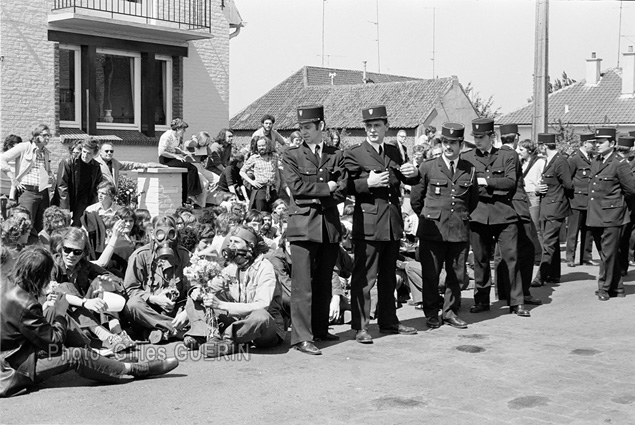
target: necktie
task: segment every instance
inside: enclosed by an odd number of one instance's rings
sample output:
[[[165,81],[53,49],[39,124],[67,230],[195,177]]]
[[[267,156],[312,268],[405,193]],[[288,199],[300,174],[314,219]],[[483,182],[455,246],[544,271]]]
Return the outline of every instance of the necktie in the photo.
[[[320,157],[320,147],[321,146],[317,145],[316,144],[314,153],[319,163]]]
[[[453,177],[455,173],[454,162],[454,161],[450,161],[450,163],[449,161],[451,174]]]
[[[383,157],[383,149],[381,145],[379,147],[378,153],[379,151],[379,155]]]

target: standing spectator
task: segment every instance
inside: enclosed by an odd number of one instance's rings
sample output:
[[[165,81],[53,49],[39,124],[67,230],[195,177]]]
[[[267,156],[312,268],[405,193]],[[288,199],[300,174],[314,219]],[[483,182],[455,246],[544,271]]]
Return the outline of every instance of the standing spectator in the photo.
[[[300,145],[302,143],[303,139],[301,134],[299,131],[295,131],[289,135],[289,146],[292,147],[296,147]]]
[[[422,135],[416,140],[415,145],[422,145],[430,147],[434,144],[433,138],[434,139],[437,131],[436,127],[432,126],[427,126],[425,129],[424,134]]]
[[[46,146],[49,142],[51,135],[49,127],[41,123],[33,130],[31,139],[29,143],[20,143],[0,155],[0,168],[11,181],[12,186],[16,189],[19,199],[19,203],[29,210],[33,221],[35,234],[42,230],[44,210],[50,205],[49,188],[56,181],[50,167],[50,153]],[[13,171],[8,163],[15,160],[15,168]]]
[[[117,190],[120,172],[120,171],[131,170],[143,168],[161,168],[166,167],[165,165],[153,163],[140,163],[129,161],[120,161],[114,158],[114,145],[110,142],[105,142],[101,144],[100,155],[95,158],[95,160],[100,166],[100,167],[104,181],[110,182]]]
[[[273,124],[275,123],[275,119],[271,114],[266,114],[262,117],[261,122],[262,126],[252,134],[252,144],[257,141],[261,136],[268,140],[269,143],[273,150],[275,150],[275,142],[280,143],[280,145],[286,145],[286,140],[277,131],[273,129]]]
[[[545,144],[547,156],[547,164],[543,172],[541,185],[540,183],[535,191],[541,196],[540,205],[540,218],[543,237],[543,252],[538,274],[531,286],[542,286],[546,282],[559,283],[561,278],[560,237],[560,231],[566,217],[571,214],[569,199],[573,192],[573,185],[567,160],[558,152],[556,142],[556,134],[538,134],[538,142]]]
[[[10,179],[4,179],[5,175],[0,175],[0,180],[2,184],[2,194],[7,195],[9,199],[17,201],[17,196],[15,187],[11,183]],[[3,153],[6,152],[12,148],[17,144],[22,143],[22,137],[12,134],[8,135],[3,142],[2,151]],[[8,166],[13,168],[15,165],[15,161],[10,161]]]
[[[588,200],[588,191],[592,159],[591,156],[594,146],[594,133],[586,133],[580,135],[581,145],[568,159],[574,190],[573,197],[571,201],[572,214],[569,216],[567,229],[566,258],[568,267],[575,267],[575,255],[578,236],[578,232],[580,235],[580,264],[597,266],[597,263],[592,260],[592,235],[586,224]]]
[[[258,210],[271,212],[271,204],[278,199],[276,188],[279,182],[278,155],[273,151],[273,147],[266,137],[261,136],[256,140],[257,153],[250,156],[244,164],[240,172],[241,177],[252,186],[249,208]]]
[[[632,211],[635,207],[635,179],[631,170],[626,162],[621,162],[615,152],[616,140],[616,128],[597,128],[595,132],[596,157],[592,162],[589,186],[589,194],[587,216],[587,225],[591,230],[596,247],[600,255],[601,261],[597,295],[600,301],[607,301],[612,296],[624,297],[625,295],[618,256],[620,232],[624,223],[630,221],[627,204]]]
[[[340,149],[341,142],[340,133],[336,130],[338,129],[330,129],[328,132],[330,146],[332,146],[338,149]]]
[[[410,199],[412,208],[420,217],[417,234],[420,240],[419,253],[423,278],[422,304],[429,328],[439,328],[443,322],[460,329],[467,328],[467,323],[460,319],[457,314],[460,305],[461,287],[465,277],[467,255],[469,248],[469,215],[478,205],[478,187],[475,180],[475,169],[470,163],[459,158],[463,145],[464,126],[459,123],[444,123],[442,127],[442,143],[444,151],[442,157],[423,163],[420,169],[421,180],[412,190]],[[444,264],[446,272],[444,301],[442,307],[439,302],[439,277]],[[442,320],[437,316],[442,310]]]
[[[184,134],[189,125],[179,118],[177,118],[171,121],[171,129],[165,132],[161,137],[159,141],[158,148],[159,162],[170,167],[178,167],[187,169],[187,173],[182,176],[182,201],[184,204],[188,202],[188,197],[194,198],[202,193],[202,189],[198,173],[197,167],[187,160],[194,161],[189,153],[181,147]]]
[[[417,329],[400,324],[397,318],[394,293],[396,286],[396,264],[401,239],[403,235],[403,222],[400,204],[400,183],[412,185],[419,182],[419,172],[411,163],[402,163],[399,151],[395,146],[383,143],[388,126],[388,118],[385,106],[377,106],[361,110],[367,137],[365,141],[345,152],[345,167],[350,173],[348,188],[350,194],[355,196],[352,237],[354,244],[354,266],[351,283],[351,293],[352,327],[356,332],[355,341],[367,344],[373,341],[368,329],[371,312],[371,289],[377,284],[378,299],[377,304],[377,316],[380,332],[384,333],[413,335],[417,333]]]
[[[99,142],[93,138],[85,138],[82,143],[82,152],[79,158],[70,161],[64,164],[64,168],[60,170],[58,177],[58,191],[60,202],[60,207],[71,211],[72,215],[72,226],[80,227],[80,220],[85,210],[88,206],[98,201],[97,188],[102,179],[102,174],[99,164],[93,159],[99,152]]]
[[[320,341],[330,341],[340,339],[328,332],[332,274],[338,252],[338,244],[342,236],[337,204],[344,202],[346,195],[347,174],[342,153],[337,147],[325,145],[321,138],[324,127],[324,108],[320,106],[298,107],[297,116],[304,143],[285,152],[283,159],[284,178],[291,192],[291,200],[286,236],[291,245],[292,271],[291,312],[292,328],[291,345],[302,353],[317,355],[322,353],[313,343],[314,339]]]
[[[407,152],[407,148],[405,144],[407,138],[407,134],[405,130],[399,130],[397,134],[396,140],[393,142],[388,142],[394,145],[398,148],[403,162],[409,162],[409,158]]]
[[[508,271],[510,313],[529,318],[530,314],[523,306],[524,298],[521,282],[516,279],[518,247],[518,217],[512,203],[512,196],[517,187],[517,177],[516,159],[512,152],[492,147],[495,136],[493,119],[479,118],[472,121],[472,133],[476,148],[464,153],[462,157],[475,167],[477,182],[479,189],[479,204],[470,217],[470,240],[474,255],[474,267],[475,283],[474,304],[470,310],[473,314],[490,310],[491,271],[490,262],[494,240],[499,243],[502,260],[506,263]]]
[[[542,177],[542,173],[546,164],[544,157],[540,156],[538,150],[537,144],[527,138],[518,144],[517,151],[521,162],[523,182],[529,205],[529,212],[534,225],[536,229],[538,241],[534,245],[535,265],[539,265],[542,255],[542,232],[540,228],[539,212],[540,210],[540,197],[535,191]]]

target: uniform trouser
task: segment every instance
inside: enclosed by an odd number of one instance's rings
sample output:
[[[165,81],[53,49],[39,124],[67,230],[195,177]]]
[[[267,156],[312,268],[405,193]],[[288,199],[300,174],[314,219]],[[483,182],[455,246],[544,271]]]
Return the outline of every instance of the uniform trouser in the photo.
[[[493,243],[497,241],[500,245],[502,259],[506,264],[510,290],[508,301],[510,306],[522,305],[524,301],[522,286],[522,282],[516,279],[518,247],[518,228],[517,223],[501,224],[484,224],[476,222],[470,222],[470,240],[474,256],[474,271],[475,287],[474,300],[476,304],[486,305],[490,304],[491,277],[490,260],[492,256]]]
[[[618,293],[624,293],[624,287],[620,271],[618,255],[619,247],[619,240],[621,232],[621,226],[613,227],[591,227],[592,236],[601,259],[600,271],[598,281],[598,288],[600,292],[605,293],[611,292]]]
[[[621,273],[624,275],[628,272],[629,264],[629,259],[630,239],[633,232],[633,224],[634,223],[630,222],[622,226],[620,238],[619,249],[619,265]]]
[[[323,336],[328,333],[330,300],[332,295],[332,274],[337,258],[339,248],[337,243],[323,243],[306,241],[292,241],[291,246],[292,270],[291,297],[291,318],[292,326],[291,341],[292,345],[305,341],[313,341],[313,336]]]
[[[370,321],[371,301],[371,290],[377,283],[377,307],[376,311],[379,328],[384,328],[399,324],[397,317],[394,292],[396,287],[396,276],[395,272],[399,249],[400,241],[372,241],[358,239],[354,241],[354,266],[351,283],[351,303],[352,317],[351,328],[357,330],[367,329]]]
[[[237,344],[251,343],[259,348],[269,348],[278,344],[282,341],[278,334],[278,326],[275,320],[267,310],[263,309],[259,309],[252,312],[244,318],[238,319],[224,315],[219,316],[219,322],[221,322],[226,326],[223,335],[223,339],[230,339]]]
[[[425,316],[429,318],[438,316],[439,309],[442,309],[443,318],[456,317],[460,304],[461,291],[460,287],[466,273],[466,260],[469,247],[468,242],[455,242],[427,241],[421,240],[419,248],[419,252],[423,281],[422,301]],[[442,307],[439,302],[439,277],[444,264],[446,271],[445,290]]]
[[[533,221],[522,221],[518,223],[518,264],[516,278],[522,283],[523,297],[531,296],[530,289],[533,273],[535,253],[535,248],[534,239],[537,238],[536,230]],[[506,264],[500,257],[500,249],[498,244],[497,249],[498,257],[495,261],[495,279],[498,289],[499,299],[508,298],[510,285],[508,279],[508,269]]]
[[[586,226],[586,221],[587,211],[585,210],[573,209],[571,214],[568,218],[566,249],[566,258],[567,262],[575,262],[575,255],[577,244],[578,233],[580,233],[580,263],[591,260],[592,258],[592,247],[593,239],[590,231]]]
[[[556,279],[560,279],[561,275],[561,266],[560,245],[559,234],[565,218],[559,219],[543,220],[542,224],[543,234],[543,253],[537,277],[543,283],[549,278]]]
[[[19,197],[19,204],[29,210],[34,227],[37,233],[43,229],[43,214],[45,209],[49,207],[50,201],[48,188],[39,192],[35,192],[28,190],[24,190]]]

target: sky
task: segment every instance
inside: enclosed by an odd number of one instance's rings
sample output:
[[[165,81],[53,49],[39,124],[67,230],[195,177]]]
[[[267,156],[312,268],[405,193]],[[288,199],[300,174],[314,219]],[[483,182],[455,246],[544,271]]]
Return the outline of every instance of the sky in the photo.
[[[368,71],[422,78],[457,76],[464,88],[470,81],[483,98],[493,96],[494,104],[504,114],[525,105],[532,92],[533,83],[535,4],[533,0],[234,0],[245,24],[238,36],[230,40],[230,118],[304,66],[322,66],[334,68],[362,70],[366,60]],[[569,77],[578,80],[585,79],[586,61],[594,51],[602,61],[602,70],[617,67],[618,58],[618,40],[622,40],[620,52],[635,44],[635,1],[565,0],[549,0],[549,74],[552,80],[566,71]],[[323,9],[324,13],[324,57],[322,53]],[[619,37],[620,5],[622,28]],[[379,28],[379,56],[377,37]]]

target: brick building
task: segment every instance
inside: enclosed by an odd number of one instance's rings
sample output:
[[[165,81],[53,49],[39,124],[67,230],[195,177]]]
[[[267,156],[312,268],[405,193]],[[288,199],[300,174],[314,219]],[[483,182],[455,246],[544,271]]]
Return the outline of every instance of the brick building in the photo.
[[[123,160],[157,161],[157,144],[159,136],[168,129],[171,118],[182,117],[190,124],[189,134],[204,130],[213,134],[227,125],[229,118],[229,40],[239,33],[242,22],[233,0],[14,0],[0,5],[0,138],[15,133],[28,141],[32,129],[39,123],[48,123],[56,136],[49,145],[53,153],[53,168],[67,152],[65,144],[74,139],[91,135],[112,141],[117,147],[116,157]]]

